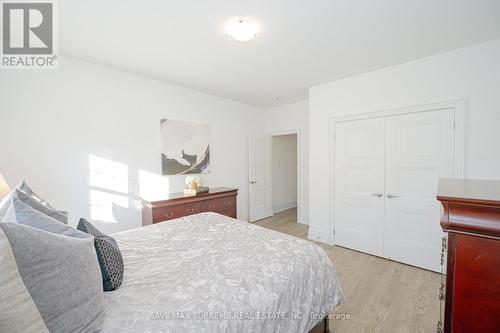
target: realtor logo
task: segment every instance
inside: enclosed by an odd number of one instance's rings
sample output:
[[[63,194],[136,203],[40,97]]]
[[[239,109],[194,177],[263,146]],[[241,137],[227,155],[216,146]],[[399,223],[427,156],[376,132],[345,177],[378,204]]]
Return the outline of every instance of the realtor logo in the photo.
[[[55,29],[54,4],[51,0],[40,2],[17,1],[2,1],[1,6],[2,11],[1,15],[2,19],[2,50],[1,69],[54,68],[57,66],[57,57],[54,52],[55,48]]]

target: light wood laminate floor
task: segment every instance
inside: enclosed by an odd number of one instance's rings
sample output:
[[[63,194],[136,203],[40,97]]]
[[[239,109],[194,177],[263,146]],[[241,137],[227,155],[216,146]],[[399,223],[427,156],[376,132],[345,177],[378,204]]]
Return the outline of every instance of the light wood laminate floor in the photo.
[[[440,283],[440,274],[340,247],[317,243],[326,251],[334,264],[346,298],[346,303],[338,307],[333,313],[350,315],[350,319],[329,321],[332,333],[359,332],[403,333],[408,332],[436,332],[439,310],[438,291]],[[307,239],[308,225],[297,224],[296,209],[291,209],[277,214],[271,217],[254,223],[258,225],[302,238]]]

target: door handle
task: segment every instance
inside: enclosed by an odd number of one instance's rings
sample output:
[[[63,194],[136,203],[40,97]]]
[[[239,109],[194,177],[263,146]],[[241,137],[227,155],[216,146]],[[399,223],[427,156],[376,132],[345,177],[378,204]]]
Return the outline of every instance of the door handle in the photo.
[[[399,196],[391,194],[387,194],[387,198],[396,198]]]
[[[253,181],[253,180],[248,183],[252,184],[256,184],[257,182],[258,181]]]
[[[377,197],[381,197],[384,195],[381,193],[373,193],[370,195]]]

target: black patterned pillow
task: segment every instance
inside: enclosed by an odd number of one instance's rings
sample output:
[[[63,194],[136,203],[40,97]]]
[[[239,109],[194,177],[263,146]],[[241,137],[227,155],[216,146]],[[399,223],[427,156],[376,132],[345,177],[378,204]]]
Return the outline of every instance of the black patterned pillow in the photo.
[[[103,282],[103,287],[104,291],[114,291],[122,284],[124,267],[122,255],[120,250],[115,240],[111,237],[101,232],[89,222],[82,218],[81,218],[76,229],[90,234],[94,236],[94,243],[101,271]]]

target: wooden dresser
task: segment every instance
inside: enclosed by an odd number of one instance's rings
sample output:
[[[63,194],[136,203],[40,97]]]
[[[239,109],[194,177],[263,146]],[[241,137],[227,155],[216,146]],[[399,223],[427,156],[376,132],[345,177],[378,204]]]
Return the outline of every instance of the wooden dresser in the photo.
[[[178,193],[170,194],[169,198],[165,200],[150,202],[143,201],[143,206],[142,217],[143,225],[147,225],[174,219],[203,212],[214,212],[235,218],[237,217],[237,189],[220,187],[210,189],[209,193],[202,194],[194,196],[186,196],[182,193]]]
[[[441,179],[439,183],[437,199],[441,202],[444,208],[444,213],[441,220],[441,225],[444,231],[448,232],[446,268],[446,276],[445,295],[440,295],[444,302],[444,332],[463,333],[482,332],[480,333],[500,332],[500,181],[472,180],[461,180]]]

